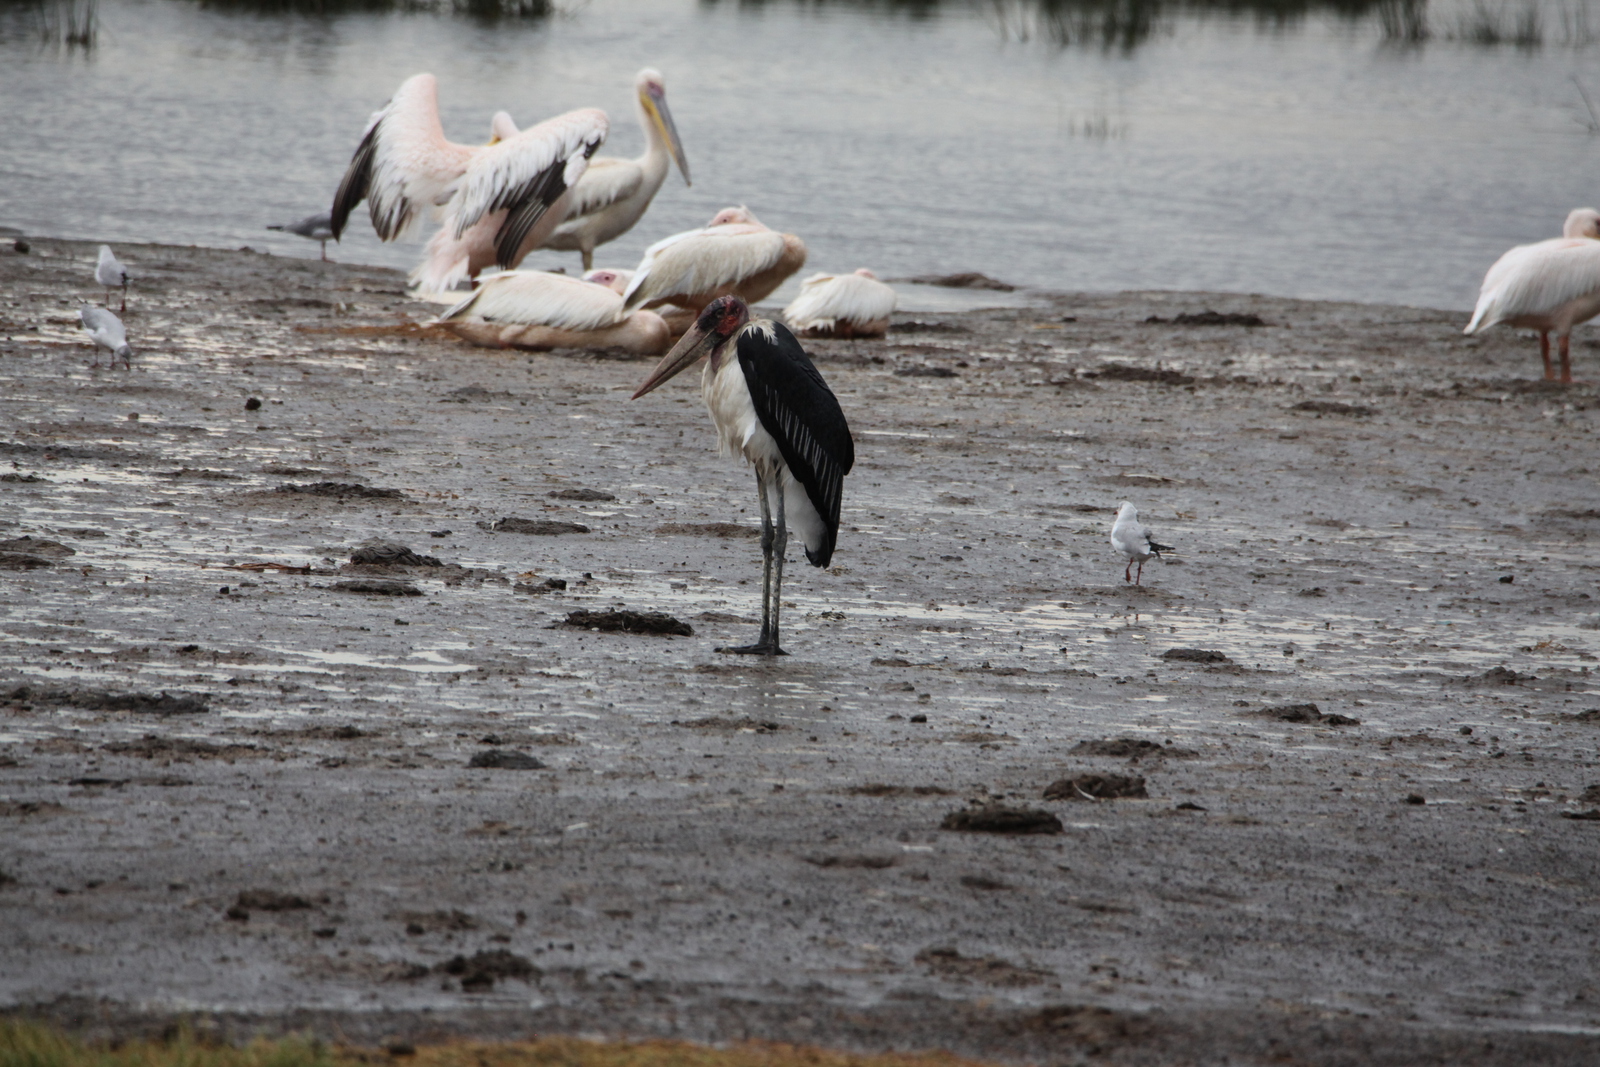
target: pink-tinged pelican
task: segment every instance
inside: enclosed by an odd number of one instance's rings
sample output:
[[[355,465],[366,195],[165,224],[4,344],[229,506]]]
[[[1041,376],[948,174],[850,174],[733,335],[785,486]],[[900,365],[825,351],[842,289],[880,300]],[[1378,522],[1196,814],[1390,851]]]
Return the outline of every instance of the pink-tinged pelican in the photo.
[[[638,120],[646,138],[646,152],[636,159],[595,157],[574,189],[566,217],[543,245],[554,250],[581,252],[584,271],[592,269],[594,249],[630,231],[643,216],[665,179],[674,160],[687,185],[691,185],[689,166],[667,102],[662,74],[652,69],[644,69],[636,77],[635,85]]]
[[[1600,314],[1600,212],[1585,207],[1571,211],[1564,226],[1563,237],[1515,247],[1503,255],[1486,273],[1473,316],[1463,332],[1472,334],[1502,322],[1539,331],[1545,380],[1556,380],[1550,354],[1549,334],[1557,333],[1562,383],[1572,382],[1568,341],[1572,328]]]
[[[706,227],[666,237],[648,248],[624,296],[627,308],[673,305],[695,314],[721,295],[737,295],[748,305],[763,299],[805,264],[806,246],[797,236],[775,232],[760,222],[744,206],[721,210]]]
[[[655,312],[640,310],[625,314],[617,287],[618,272],[596,271],[587,280],[541,271],[516,271],[497,274],[486,279],[472,294],[442,314],[436,322],[465,340],[482,346],[538,349],[563,348],[621,348],[637,354],[658,355],[671,347],[671,334],[665,322]]]
[[[1110,542],[1115,549],[1127,558],[1128,563],[1125,569],[1125,581],[1142,584],[1142,564],[1153,557],[1159,558],[1162,551],[1177,551],[1170,546],[1159,544],[1152,539],[1151,531],[1139,521],[1137,509],[1131,502],[1124,501],[1120,505],[1110,533]],[[1135,561],[1138,565],[1138,577],[1134,577],[1131,571]]]
[[[564,217],[571,191],[609,130],[606,115],[597,109],[579,109],[518,132],[507,116],[496,115],[494,142],[485,146],[465,146],[446,141],[439,121],[436,80],[430,73],[409,77],[386,105],[373,115],[333,200],[331,229],[337,240],[353,208],[365,197],[376,233],[386,242],[400,237],[425,214],[442,207],[443,230],[429,243],[426,259],[412,277],[424,289],[445,290],[494,263],[509,269],[546,238]]]
[[[853,274],[833,275],[818,273],[804,280],[799,294],[784,310],[783,314],[790,327],[803,337],[866,338],[884,336],[897,303],[897,295],[891,287],[879,281],[873,271],[860,267]]]
[[[817,567],[827,567],[836,545],[844,477],[853,468],[853,443],[847,423],[836,398],[791,332],[781,324],[751,319],[745,302],[734,295],[715,298],[633,395],[637,400],[704,357],[708,359],[702,375],[702,393],[718,435],[719,452],[741,456],[755,468],[762,521],[763,578],[761,635],[754,645],[719,648],[719,652],[784,656],[779,639],[782,576],[788,533],[791,525],[804,544],[808,562]]]

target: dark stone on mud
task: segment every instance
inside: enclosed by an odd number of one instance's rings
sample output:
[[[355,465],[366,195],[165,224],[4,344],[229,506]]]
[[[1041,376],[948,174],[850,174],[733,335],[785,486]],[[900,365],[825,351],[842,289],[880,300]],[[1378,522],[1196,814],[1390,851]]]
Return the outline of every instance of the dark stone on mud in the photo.
[[[723,537],[757,537],[760,533],[759,528],[730,522],[696,523],[668,523],[658,526],[655,532],[659,535],[699,535]]]
[[[1009,890],[1013,887],[1000,880],[984,875],[963,875],[959,879],[960,884],[967,888],[983,891],[1002,891]]]
[[[694,729],[713,729],[733,731],[752,730],[757,733],[772,733],[788,728],[777,722],[769,721],[759,721],[746,716],[737,718],[712,716],[688,721],[671,720],[671,725]]]
[[[548,578],[543,582],[538,584],[524,583],[516,583],[513,587],[513,592],[525,594],[542,594],[554,591],[562,591],[567,589],[568,585],[566,579]]]
[[[1143,798],[1148,797],[1144,778],[1135,776],[1101,775],[1090,774],[1061,779],[1046,787],[1043,793],[1044,799],[1063,800],[1103,800],[1125,798]]]
[[[24,536],[24,537],[0,540],[0,553],[10,553],[27,555],[49,560],[59,560],[76,554],[74,549],[55,541]]]
[[[263,889],[241,890],[233,906],[250,911],[263,911],[274,912],[309,909],[313,907],[312,901],[299,895]]]
[[[1521,674],[1502,665],[1490,669],[1478,675],[1467,676],[1445,683],[1471,688],[1515,685],[1538,680],[1536,676]]]
[[[26,684],[0,694],[1,698],[13,703],[31,703],[55,706],[69,706],[98,711],[122,711],[143,714],[167,715],[202,714],[209,710],[207,695],[163,691],[159,694],[141,693],[120,693],[92,690],[45,689]]]
[[[845,792],[852,795],[874,797],[907,796],[939,796],[950,795],[952,791],[946,788],[935,786],[906,786],[881,783],[869,783],[846,788]]]
[[[1600,519],[1600,509],[1587,509],[1579,510],[1571,509],[1551,508],[1543,511],[1542,514],[1551,517],[1573,519]],[[1503,583],[1511,581],[1511,576],[1500,578]]]
[[[1569,717],[1569,721],[1575,722],[1592,723],[1600,723],[1600,707],[1579,712]]]
[[[902,657],[880,657],[871,659],[871,664],[875,666],[890,667],[907,667],[911,666],[910,661]]]
[[[1090,756],[1137,759],[1148,757],[1189,757],[1197,754],[1194,750],[1173,747],[1170,743],[1163,745],[1143,738],[1119,737],[1119,738],[1087,740],[1080,742],[1073,747],[1072,752]]]
[[[560,625],[575,628],[634,634],[652,634],[693,636],[693,629],[687,624],[665,613],[653,612],[638,612],[627,610],[593,611],[579,610],[568,614]]]
[[[435,557],[427,555],[419,555],[408,547],[398,543],[379,539],[371,539],[361,543],[351,554],[350,562],[354,564],[370,564],[400,566],[421,566],[436,567],[443,566],[442,561]]]
[[[1186,801],[1176,805],[1174,810],[1185,811],[1191,811],[1206,812],[1208,809],[1193,802]]]
[[[889,328],[889,332],[968,334],[973,331],[963,324],[937,321],[905,320],[907,321],[892,324]]]
[[[376,488],[358,484],[323,481],[315,483],[290,483],[276,487],[274,492],[284,494],[294,494],[342,499],[352,498],[359,499],[390,499],[401,500],[406,498],[400,490]]]
[[[885,869],[893,866],[898,862],[897,857],[890,855],[851,854],[847,855],[816,855],[800,857],[807,863],[824,868]]]
[[[1426,798],[1420,794],[1413,793],[1407,795],[1403,801],[1408,805],[1419,806],[1426,805]]]
[[[961,272],[947,275],[924,275],[902,279],[907,282],[940,287],[986,290],[1008,292],[1015,291],[1016,286],[987,276],[979,272]]]
[[[896,369],[893,373],[895,376],[906,377],[954,378],[959,376],[955,370],[944,367],[925,365],[914,365]]]
[[[1220,651],[1191,648],[1171,648],[1162,654],[1163,660],[1184,662],[1203,663],[1232,663],[1231,659]]]
[[[993,805],[986,807],[959,811],[948,814],[941,823],[941,829],[968,832],[984,832],[1008,834],[1053,834],[1063,832],[1064,828],[1059,818],[1049,812],[1038,809],[1025,809]]]
[[[1268,324],[1256,314],[1235,312],[1221,313],[1208,309],[1197,313],[1180,313],[1170,320],[1151,315],[1143,321],[1147,324],[1165,324],[1194,327],[1237,326],[1252,328],[1266,327]]]
[[[260,399],[256,397],[248,397],[245,402],[245,410],[250,411],[254,411],[258,410],[262,407],[262,403]]]
[[[464,992],[480,992],[490,990],[498,979],[514,978],[525,981],[538,977],[540,973],[528,959],[502,949],[479,952],[470,958],[458,955],[435,966],[435,972],[457,977]]]
[[[547,764],[528,754],[511,750],[493,748],[475,754],[468,762],[468,767],[481,768],[523,770],[532,770],[547,769]]]
[[[0,482],[7,483],[49,483],[49,479],[32,474],[5,473],[0,475]]]
[[[512,393],[502,391],[496,392],[477,385],[469,385],[451,391],[443,397],[444,402],[461,403],[479,403],[497,399],[513,399]]]
[[[1307,400],[1294,405],[1289,410],[1323,414],[1334,414],[1365,417],[1377,414],[1377,410],[1368,406],[1332,401]]]
[[[925,713],[917,713],[909,717],[908,722],[913,723],[925,723],[929,720]]]
[[[390,596],[422,596],[421,590],[411,583],[406,581],[383,579],[359,579],[335,583],[333,588],[340,591],[363,594]]]
[[[0,552],[0,569],[13,570],[29,570],[49,567],[53,565],[53,561],[42,557],[22,553],[10,552]]]
[[[567,500],[592,502],[613,501],[617,499],[615,495],[607,491],[585,488],[569,488],[551,491],[548,495],[552,498]]]
[[[496,533],[511,533],[546,536],[555,536],[567,534],[585,534],[590,532],[590,528],[582,524],[562,521],[544,520],[534,520],[512,516],[489,522],[476,523],[480,528]]]
[[[1592,810],[1581,812],[1564,812],[1560,813],[1562,818],[1581,821],[1595,821],[1600,822],[1600,809],[1592,809]]]
[[[1115,381],[1151,382],[1168,385],[1192,385],[1196,379],[1192,376],[1171,370],[1158,368],[1152,369],[1120,364],[1107,364],[1099,369],[1085,373],[1083,377]]]
[[[1302,597],[1315,598],[1325,597],[1327,591],[1322,587],[1311,587],[1299,590],[1297,595]]]
[[[1315,703],[1303,703],[1271,706],[1262,709],[1255,714],[1267,718],[1290,723],[1334,726],[1359,725],[1361,720],[1338,714],[1323,714]]]

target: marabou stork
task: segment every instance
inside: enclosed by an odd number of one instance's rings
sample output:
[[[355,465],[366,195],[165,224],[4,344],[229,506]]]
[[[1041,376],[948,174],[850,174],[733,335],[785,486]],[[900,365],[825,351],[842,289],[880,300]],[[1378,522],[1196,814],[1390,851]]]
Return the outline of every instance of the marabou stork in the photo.
[[[850,274],[830,275],[820,272],[804,280],[799,294],[783,311],[784,318],[799,335],[809,337],[861,338],[884,336],[897,303],[897,294],[869,269],[860,268]]]
[[[1463,331],[1468,335],[1502,322],[1539,331],[1545,380],[1556,380],[1550,356],[1549,332],[1556,332],[1558,339],[1562,383],[1572,383],[1568,340],[1573,327],[1600,314],[1600,219],[1600,212],[1588,208],[1572,210],[1565,223],[1562,237],[1516,247],[1505,253],[1486,273],[1472,319]]]
[[[381,240],[398,239],[425,214],[443,207],[443,227],[429,243],[424,261],[413,273],[411,281],[426,290],[446,290],[493,264],[509,269],[547,238],[565,216],[572,191],[609,129],[604,111],[578,109],[518,132],[507,116],[497,115],[494,124],[495,140],[485,146],[466,146],[446,141],[439,119],[436,78],[422,73],[407,79],[392,97],[371,119],[333,199],[330,229],[337,240],[357,203],[367,198],[371,220]]]
[[[635,86],[638,120],[646,139],[646,152],[636,159],[595,157],[574,189],[567,216],[546,241],[544,247],[564,251],[580,251],[584,271],[592,269],[594,249],[628,232],[642,218],[675,161],[687,185],[691,185],[687,160],[667,102],[662,75],[653,69],[644,69],[636,77]]]
[[[106,304],[109,305],[109,291],[118,288],[122,289],[121,312],[126,313],[126,296],[129,279],[129,275],[124,265],[118,260],[109,246],[102,244],[99,249],[95,275],[96,281],[107,290]]]
[[[807,253],[805,243],[795,235],[779,233],[764,225],[745,207],[729,207],[719,212],[705,227],[667,237],[648,247],[624,295],[626,308],[656,308],[670,304],[689,312],[688,320],[721,295],[736,295],[749,305],[764,298],[804,265]]]
[[[1125,569],[1125,580],[1142,585],[1142,567],[1144,562],[1164,551],[1176,551],[1173,547],[1157,543],[1152,538],[1150,530],[1139,521],[1137,509],[1131,502],[1124,501],[1120,505],[1110,533],[1110,542],[1115,549],[1127,557],[1129,563]],[[1138,562],[1138,578],[1134,577],[1131,572],[1134,562]]]
[[[98,351],[102,347],[112,353],[111,365],[114,369],[118,358],[123,361],[127,369],[131,370],[131,349],[127,342],[124,325],[115,313],[108,309],[87,305],[80,309],[80,321],[84,331],[96,344],[96,359],[93,365],[99,366]]]
[[[440,316],[436,322],[463,339],[485,347],[550,348],[621,348],[641,355],[658,355],[671,346],[671,333],[659,314],[641,309],[630,313],[623,312],[618,271],[595,271],[583,279],[542,271],[510,271],[493,275],[480,284],[476,290]]]
[[[331,215],[327,213],[310,216],[291,224],[269,225],[265,228],[271,231],[286,232],[312,240],[318,240],[320,247],[320,259],[326,263],[326,240],[334,238],[331,223]]]
[[[707,305],[690,328],[633,395],[635,399],[655,389],[706,355],[708,359],[702,377],[702,393],[718,435],[720,453],[740,455],[755,468],[762,521],[763,582],[761,635],[754,645],[719,648],[719,652],[784,656],[779,639],[782,577],[789,527],[793,527],[804,544],[809,563],[826,568],[836,546],[844,476],[853,468],[853,444],[848,425],[835,397],[790,330],[768,320],[751,320],[746,302],[734,296],[721,296]]]

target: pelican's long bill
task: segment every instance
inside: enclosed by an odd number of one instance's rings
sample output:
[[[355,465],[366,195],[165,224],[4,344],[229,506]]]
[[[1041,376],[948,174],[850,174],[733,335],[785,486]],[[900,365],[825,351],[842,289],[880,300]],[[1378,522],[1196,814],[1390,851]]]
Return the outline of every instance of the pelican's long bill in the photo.
[[[652,85],[651,89],[641,93],[641,102],[649,116],[664,138],[685,180],[686,185],[692,186],[689,165],[677,130],[663,91],[658,93],[657,86]]]
[[[724,339],[712,331],[701,329],[697,321],[660,361],[646,380],[636,391],[630,399],[636,399],[652,391],[708,355],[713,348]]]

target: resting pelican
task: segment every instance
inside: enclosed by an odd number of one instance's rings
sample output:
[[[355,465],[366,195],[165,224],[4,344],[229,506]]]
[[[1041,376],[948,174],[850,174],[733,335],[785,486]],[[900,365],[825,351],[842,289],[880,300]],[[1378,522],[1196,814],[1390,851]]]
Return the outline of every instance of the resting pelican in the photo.
[[[1568,342],[1572,328],[1600,314],[1600,212],[1586,208],[1572,211],[1565,222],[1563,237],[1515,247],[1503,255],[1489,270],[1484,279],[1474,313],[1464,332],[1469,335],[1502,322],[1539,331],[1545,380],[1556,380],[1550,356],[1549,333],[1557,333],[1561,371],[1560,382],[1572,383]]]
[[[775,232],[760,222],[744,207],[722,209],[704,228],[666,237],[648,248],[624,296],[626,308],[674,305],[696,314],[719,296],[736,295],[749,305],[767,296],[804,264],[807,249],[799,237]]]
[[[836,398],[793,335],[785,326],[765,320],[750,320],[748,306],[735,295],[715,298],[634,394],[635,399],[655,389],[705,356],[709,357],[702,375],[702,394],[718,434],[720,452],[739,455],[755,467],[762,520],[763,581],[761,635],[754,645],[717,649],[729,653],[784,655],[779,640],[782,576],[789,526],[802,538],[809,563],[820,568],[830,563],[838,532],[843,478],[853,467],[853,443],[847,423]]]
[[[291,233],[309,239],[319,241],[322,261],[326,262],[326,240],[334,237],[331,226],[331,216],[326,213],[309,216],[295,223],[280,225],[267,225],[267,230]]]
[[[675,160],[687,186],[691,185],[689,167],[667,102],[662,75],[651,68],[638,73],[635,83],[638,120],[648,142],[644,155],[635,159],[595,158],[573,192],[566,220],[558,226],[543,247],[565,251],[581,251],[584,271],[592,269],[594,248],[627,233],[642,217],[667,176],[671,161]]]
[[[1130,502],[1124,501],[1120,505],[1110,533],[1110,542],[1115,549],[1127,557],[1128,563],[1125,569],[1125,580],[1142,585],[1142,567],[1144,562],[1154,557],[1159,558],[1162,551],[1175,551],[1173,547],[1160,544],[1153,540],[1149,529],[1139,522],[1137,508]],[[1138,565],[1138,577],[1134,577],[1131,572],[1135,561]]]
[[[496,140],[487,146],[469,147],[446,141],[439,121],[436,80],[430,73],[412,76],[371,119],[333,200],[331,230],[337,240],[356,204],[367,198],[374,227],[382,241],[397,239],[433,208],[443,207],[443,229],[428,245],[427,257],[412,278],[425,289],[447,289],[493,263],[512,268],[563,220],[571,191],[609,130],[605,113],[595,109],[576,110],[502,138],[500,116],[496,116]]]
[[[96,281],[107,290],[107,304],[109,304],[109,290],[121,287],[122,291],[121,311],[125,313],[126,297],[129,275],[125,267],[116,257],[108,245],[100,245],[95,274]]]
[[[123,361],[127,369],[131,370],[131,349],[126,340],[125,328],[118,316],[107,309],[93,306],[85,306],[80,309],[80,320],[84,331],[96,344],[96,359],[92,366],[99,366],[98,351],[102,347],[112,353],[111,365],[114,369],[118,358]]]
[[[435,320],[461,338],[485,347],[550,348],[622,348],[638,354],[657,355],[669,349],[672,335],[663,319],[652,311],[639,310],[624,314],[620,293],[614,287],[618,272],[596,271],[586,280],[543,271],[516,271],[497,274],[486,280],[470,295]]]
[[[783,312],[784,318],[800,336],[850,338],[883,336],[887,331],[889,320],[897,305],[897,295],[892,288],[879,281],[873,272],[864,267],[850,274],[838,276],[818,273],[804,280],[801,291]]]

